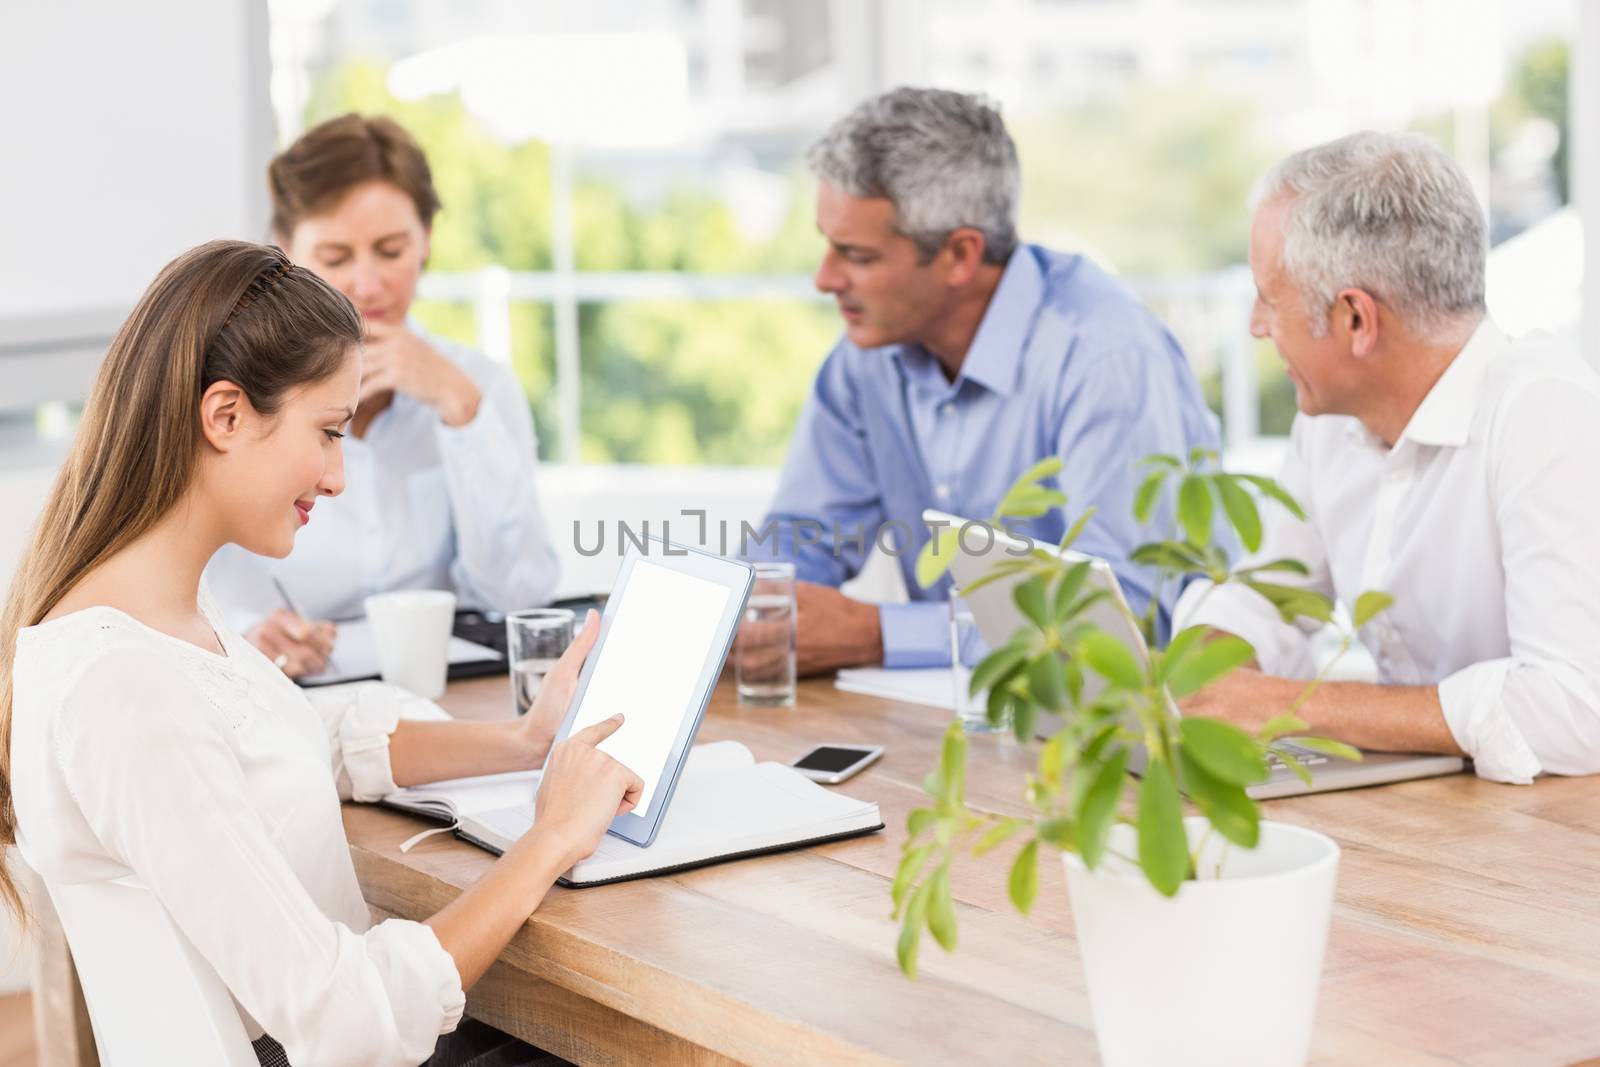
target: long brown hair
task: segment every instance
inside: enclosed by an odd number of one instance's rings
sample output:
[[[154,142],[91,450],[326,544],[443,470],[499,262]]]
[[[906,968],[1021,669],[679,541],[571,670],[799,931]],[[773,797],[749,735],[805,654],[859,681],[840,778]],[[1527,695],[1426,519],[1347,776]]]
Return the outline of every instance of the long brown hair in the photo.
[[[273,247],[236,241],[213,241],[182,254],[162,270],[115,337],[98,372],[73,443],[12,582],[0,627],[0,844],[15,844],[10,748],[16,644],[20,628],[37,624],[91,571],[148,532],[188,492],[201,452],[200,398],[217,380],[237,384],[258,412],[273,416],[293,388],[320,381],[337,370],[362,335],[361,319],[347,298]],[[0,896],[21,918],[26,912],[15,886],[0,865]]]
[[[267,181],[272,204],[273,233],[286,240],[303,218],[331,209],[352,188],[370,181],[385,181],[399,188],[412,200],[423,226],[427,229],[441,206],[425,154],[412,136],[394,119],[349,113],[326,121],[310,129],[270,162]]]

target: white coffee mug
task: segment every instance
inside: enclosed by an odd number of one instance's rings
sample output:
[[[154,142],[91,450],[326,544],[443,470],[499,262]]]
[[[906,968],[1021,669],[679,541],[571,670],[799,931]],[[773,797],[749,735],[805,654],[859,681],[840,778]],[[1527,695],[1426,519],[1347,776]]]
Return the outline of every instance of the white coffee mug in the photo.
[[[377,653],[382,680],[426,698],[434,699],[442,695],[447,682],[448,650],[456,601],[454,593],[432,590],[390,592],[367,597],[364,602]]]

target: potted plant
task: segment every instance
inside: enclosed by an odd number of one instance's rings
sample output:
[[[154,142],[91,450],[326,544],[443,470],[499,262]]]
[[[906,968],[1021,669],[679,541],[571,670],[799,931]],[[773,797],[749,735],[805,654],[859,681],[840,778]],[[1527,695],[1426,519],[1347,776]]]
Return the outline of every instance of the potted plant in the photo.
[[[1040,712],[1057,715],[1063,726],[1039,747],[1036,770],[1023,783],[1024,817],[972,811],[965,797],[966,737],[957,721],[946,733],[939,762],[923,783],[932,802],[909,813],[904,851],[892,888],[900,966],[913,978],[924,928],[948,952],[957,946],[957,914],[950,891],[952,863],[1022,837],[1008,881],[1010,899],[1025,914],[1035,901],[1041,850],[1062,852],[1097,1037],[1106,1064],[1301,1064],[1306,1059],[1339,848],[1323,834],[1263,820],[1246,787],[1266,779],[1272,758],[1309,781],[1309,772],[1285,744],[1354,760],[1360,753],[1343,743],[1300,735],[1308,727],[1293,713],[1328,672],[1311,681],[1294,704],[1254,735],[1220,720],[1181,716],[1175,703],[1254,659],[1248,642],[1201,627],[1185,628],[1158,652],[1156,608],[1161,585],[1196,573],[1216,584],[1243,584],[1271,602],[1285,620],[1335,621],[1334,604],[1327,596],[1274,579],[1308,573],[1300,562],[1283,559],[1236,569],[1212,534],[1218,512],[1247,551],[1261,548],[1263,506],[1282,507],[1303,519],[1299,504],[1272,479],[1221,471],[1213,454],[1199,449],[1186,458],[1152,455],[1134,501],[1135,517],[1144,525],[1167,493],[1175,493],[1173,536],[1137,548],[1130,557],[1159,575],[1149,610],[1139,620],[1150,654],[1087,622],[1086,610],[1106,594],[1087,588],[1090,563],[1066,553],[1089,517],[1080,517],[1057,548],[998,563],[972,587],[1009,578],[1026,624],[973,668],[971,692],[984,694],[991,723],[1009,718],[1017,739],[1031,745]],[[1065,505],[1065,495],[1046,484],[1062,465],[1053,457],[1028,470],[1006,493],[990,522],[1001,527]],[[958,531],[944,527],[923,550],[916,573],[924,587],[938,581],[958,548]],[[1354,604],[1341,655],[1359,628],[1391,603],[1386,594],[1369,591]],[[1185,794],[1199,815],[1184,817]]]

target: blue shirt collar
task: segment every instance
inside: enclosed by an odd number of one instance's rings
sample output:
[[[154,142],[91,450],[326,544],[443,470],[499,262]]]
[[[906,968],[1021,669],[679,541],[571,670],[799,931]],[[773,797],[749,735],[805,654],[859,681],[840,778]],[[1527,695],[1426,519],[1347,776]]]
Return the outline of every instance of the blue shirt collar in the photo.
[[[1016,386],[1024,347],[1044,295],[1044,276],[1028,245],[1019,243],[1012,253],[986,309],[978,330],[963,362],[960,377],[970,380],[1001,396],[1010,396]]]
[[[1024,345],[1032,328],[1036,313],[1045,296],[1043,273],[1036,258],[1027,246],[1020,243],[1008,260],[955,381],[946,382],[936,360],[917,344],[897,345],[891,352],[919,387],[936,392],[958,392],[963,381],[971,381],[1002,397],[1009,397],[1016,387]]]

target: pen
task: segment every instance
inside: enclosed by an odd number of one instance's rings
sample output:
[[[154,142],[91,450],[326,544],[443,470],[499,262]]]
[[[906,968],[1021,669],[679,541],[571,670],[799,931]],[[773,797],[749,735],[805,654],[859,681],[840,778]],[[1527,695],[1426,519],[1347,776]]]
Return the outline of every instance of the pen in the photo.
[[[286,587],[275,573],[269,571],[269,577],[279,596],[287,608],[304,622],[309,624],[310,618],[303,612],[289,593]],[[331,650],[326,659],[323,673],[335,673],[333,657]]]

